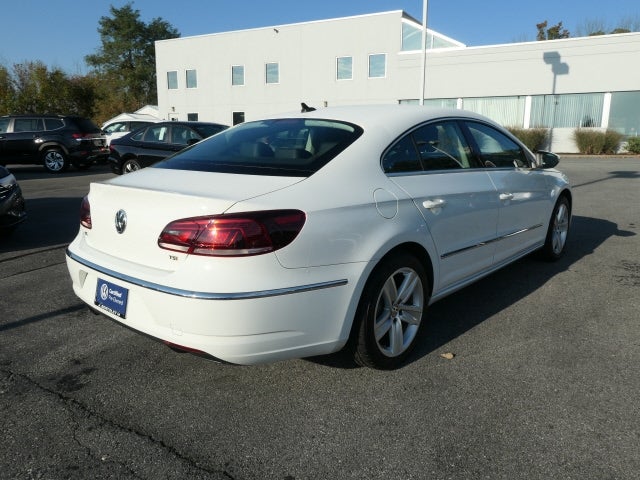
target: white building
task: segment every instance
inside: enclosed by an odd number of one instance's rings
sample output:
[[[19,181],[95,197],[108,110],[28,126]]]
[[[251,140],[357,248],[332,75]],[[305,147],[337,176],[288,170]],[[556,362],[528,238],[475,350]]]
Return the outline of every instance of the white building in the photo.
[[[356,104],[418,103],[421,95],[423,55],[421,48],[421,23],[400,10],[382,13],[166,40],[155,42],[159,116],[169,119],[213,121],[232,124],[277,112],[299,110],[301,101],[315,107]],[[507,126],[552,128],[553,150],[561,152],[577,151],[570,134],[578,127],[613,128],[627,135],[636,135],[640,125],[640,34],[633,33],[477,47],[469,47],[429,29],[427,41],[425,104],[468,109],[484,114]]]

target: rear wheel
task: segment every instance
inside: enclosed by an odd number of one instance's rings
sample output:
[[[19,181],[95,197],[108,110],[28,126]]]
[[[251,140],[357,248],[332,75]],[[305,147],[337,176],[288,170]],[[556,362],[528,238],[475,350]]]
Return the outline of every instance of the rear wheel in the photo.
[[[399,367],[414,347],[421,333],[429,297],[428,279],[423,266],[414,256],[404,253],[398,253],[384,260],[373,272],[364,289],[356,315],[354,350],[354,357],[357,363],[363,366],[381,369],[391,369]]]
[[[66,157],[63,151],[57,148],[52,148],[47,150],[42,154],[43,164],[46,170],[51,173],[60,173],[68,168],[68,162]]]
[[[565,196],[561,196],[558,200],[554,208],[549,225],[545,243],[541,250],[541,252],[545,259],[552,261],[558,260],[564,253],[570,225],[571,213],[569,202]]]
[[[141,169],[141,165],[139,163],[136,159],[128,159],[123,163],[122,172],[124,174],[133,172]]]

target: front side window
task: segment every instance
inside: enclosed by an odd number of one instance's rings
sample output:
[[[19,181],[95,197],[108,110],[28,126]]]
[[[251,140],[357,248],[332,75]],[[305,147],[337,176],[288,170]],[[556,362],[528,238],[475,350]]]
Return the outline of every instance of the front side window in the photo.
[[[168,89],[177,89],[178,87],[178,80],[177,71],[171,71],[167,72],[167,83]]]
[[[467,122],[467,126],[476,144],[485,167],[496,168],[517,168],[528,167],[529,163],[522,147],[505,135],[492,127],[484,124],[473,122]]]
[[[386,75],[386,54],[374,54],[369,55],[369,59],[368,78],[384,78]]]
[[[336,61],[336,80],[351,80],[353,77],[353,57],[338,57]]]
[[[244,66],[240,65],[235,65],[233,66],[232,67],[232,85],[235,86],[242,86],[245,84],[244,71]]]
[[[275,84],[279,83],[279,63],[267,63],[265,66],[265,75],[267,84]]]
[[[186,88],[197,88],[197,71],[195,70],[186,70]]]
[[[244,123],[224,131],[162,162],[155,164],[153,168],[158,168],[270,176],[305,177],[312,175],[355,141],[362,133],[362,129],[352,124],[337,121],[307,118],[287,118]]]

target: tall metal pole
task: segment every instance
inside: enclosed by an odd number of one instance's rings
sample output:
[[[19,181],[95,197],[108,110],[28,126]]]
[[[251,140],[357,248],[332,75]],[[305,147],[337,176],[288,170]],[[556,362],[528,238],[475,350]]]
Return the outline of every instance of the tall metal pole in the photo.
[[[421,73],[421,83],[419,101],[419,105],[424,105],[424,101],[426,86],[426,52],[427,48],[426,44],[427,38],[427,18],[428,0],[423,0],[422,25],[422,50]]]

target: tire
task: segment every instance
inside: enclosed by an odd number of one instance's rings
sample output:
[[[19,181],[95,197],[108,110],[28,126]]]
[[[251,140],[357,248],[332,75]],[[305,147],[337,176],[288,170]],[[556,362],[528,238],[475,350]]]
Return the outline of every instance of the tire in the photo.
[[[359,365],[378,369],[393,369],[401,366],[414,347],[422,332],[430,291],[428,279],[423,266],[414,256],[400,252],[389,257],[376,267],[366,284],[357,310],[354,326],[353,352],[355,360]]]
[[[57,148],[50,148],[52,149],[45,150],[42,155],[42,161],[43,165],[48,172],[53,173],[59,173],[65,171],[68,167],[68,161],[63,151]]]
[[[544,246],[542,247],[541,252],[543,258],[549,261],[555,261],[561,258],[564,253],[568,236],[571,217],[571,210],[569,202],[566,196],[561,196],[558,200],[554,208],[549,224]]]
[[[130,173],[141,169],[142,168],[138,161],[135,159],[128,159],[123,163],[122,170],[122,174]]]

